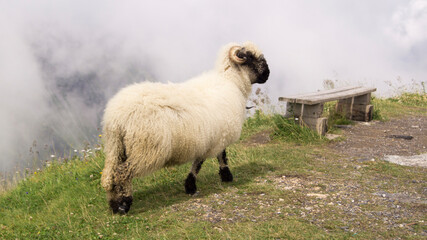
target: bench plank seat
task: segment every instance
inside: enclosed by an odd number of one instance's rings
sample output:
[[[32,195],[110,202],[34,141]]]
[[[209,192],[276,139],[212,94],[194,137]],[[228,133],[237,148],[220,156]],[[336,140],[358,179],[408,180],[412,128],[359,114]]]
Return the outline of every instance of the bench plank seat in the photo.
[[[307,104],[312,105],[316,104],[321,103],[349,98],[362,95],[376,91],[376,88],[356,87],[346,87],[344,88],[327,90],[323,91],[309,93],[296,95],[288,97],[280,97],[278,101],[284,101],[294,103]]]

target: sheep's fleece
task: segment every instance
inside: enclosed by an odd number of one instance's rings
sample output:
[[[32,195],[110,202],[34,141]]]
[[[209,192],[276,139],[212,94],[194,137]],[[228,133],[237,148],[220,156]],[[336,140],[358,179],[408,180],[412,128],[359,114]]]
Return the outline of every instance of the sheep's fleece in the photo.
[[[268,79],[269,71],[266,61],[261,53],[253,43],[247,42],[241,45],[233,43],[224,46],[220,52],[215,69],[182,83],[170,83],[166,84],[149,82],[134,84],[124,88],[120,91],[108,102],[103,119],[103,132],[104,148],[106,159],[101,181],[113,212],[124,213],[128,211],[132,202],[132,188],[131,181],[133,177],[146,175],[163,167],[191,162],[198,163],[197,172],[192,170],[194,178],[193,183],[195,192],[195,176],[200,169],[202,163],[206,158],[217,157],[226,168],[225,150],[227,146],[239,139],[246,114],[245,107],[253,83],[263,83]],[[224,158],[220,157],[223,152]]]

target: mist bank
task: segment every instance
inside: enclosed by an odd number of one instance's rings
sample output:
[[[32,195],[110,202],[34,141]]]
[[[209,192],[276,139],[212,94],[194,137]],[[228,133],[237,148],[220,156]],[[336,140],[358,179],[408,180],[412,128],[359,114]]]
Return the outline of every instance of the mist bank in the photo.
[[[181,82],[213,67],[219,47],[229,42],[253,41],[262,49],[272,72],[268,83],[263,87],[274,104],[279,96],[323,89],[325,79],[334,83],[335,87],[347,85],[360,85],[378,87],[378,96],[389,96],[398,92],[400,87],[410,91],[419,89],[427,79],[427,3],[423,0],[383,0],[372,2],[328,0],[320,2],[316,1],[220,1],[129,1],[125,3],[110,1],[29,1],[0,2],[0,130],[2,134],[0,141],[0,171],[13,169],[17,166],[26,167],[35,159],[40,162],[53,155],[57,157],[67,157],[91,144],[99,141],[102,114],[106,103],[119,89],[131,83],[144,81]]]

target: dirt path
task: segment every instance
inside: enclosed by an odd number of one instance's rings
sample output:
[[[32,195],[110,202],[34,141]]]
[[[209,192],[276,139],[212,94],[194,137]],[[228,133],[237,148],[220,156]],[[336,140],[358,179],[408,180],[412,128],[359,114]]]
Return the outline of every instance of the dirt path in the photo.
[[[392,119],[386,122],[375,121],[368,123],[359,123],[343,130],[340,134],[346,139],[332,143],[327,147],[342,158],[336,163],[344,168],[349,167],[350,171],[342,171],[351,176],[360,176],[346,182],[327,180],[322,182],[328,185],[327,190],[337,193],[335,202],[343,201],[348,203],[340,205],[342,211],[351,215],[357,213],[358,217],[370,222],[380,229],[399,229],[413,236],[417,235],[415,225],[424,230],[417,232],[423,237],[427,236],[425,218],[427,211],[427,193],[426,182],[423,174],[427,161],[427,116],[407,116],[402,118]],[[384,160],[391,161],[393,158],[397,164],[417,167],[402,169],[384,175],[384,171],[394,171],[387,168],[376,171],[378,161]],[[422,173],[418,177],[410,178],[411,173]],[[348,221],[352,222],[353,218],[349,216]],[[373,170],[364,171],[364,167]]]
[[[374,158],[383,159],[388,155],[408,156],[419,155],[427,152],[427,117],[417,116],[408,116],[403,118],[391,120],[386,122],[374,121],[367,123],[362,122],[343,130],[340,134],[345,137],[345,140],[334,143],[329,146],[334,150],[340,154],[354,157],[362,161]]]

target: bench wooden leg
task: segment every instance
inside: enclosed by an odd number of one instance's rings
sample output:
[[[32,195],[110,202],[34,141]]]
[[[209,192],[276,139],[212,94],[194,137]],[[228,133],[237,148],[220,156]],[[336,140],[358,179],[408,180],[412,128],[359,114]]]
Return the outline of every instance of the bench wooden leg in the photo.
[[[372,120],[373,116],[373,106],[371,105],[355,105],[353,111],[353,118],[351,119],[358,121],[365,121],[367,122]]]
[[[339,100],[336,106],[336,110],[337,112],[342,114],[347,118],[352,120],[361,121],[368,121],[372,120],[373,112],[373,107],[370,103],[371,95],[370,93],[352,98],[351,98]]]
[[[311,129],[315,131],[320,135],[324,136],[326,133],[328,128],[327,123],[327,118],[321,117],[322,118],[317,118],[303,117],[302,120],[302,125],[306,125],[307,126]]]
[[[327,118],[322,118],[324,104],[319,104],[309,105],[305,104],[291,103],[287,102],[287,108],[285,116],[288,117],[293,116],[299,118],[299,124],[306,126],[315,131],[320,135],[325,135],[327,130]]]

